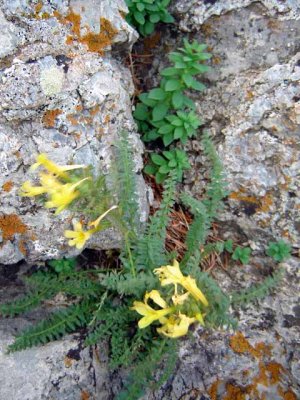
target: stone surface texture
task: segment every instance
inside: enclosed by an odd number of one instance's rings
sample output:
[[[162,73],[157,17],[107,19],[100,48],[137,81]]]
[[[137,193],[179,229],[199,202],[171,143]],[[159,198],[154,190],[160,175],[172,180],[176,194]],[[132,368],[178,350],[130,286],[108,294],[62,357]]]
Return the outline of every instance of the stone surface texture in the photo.
[[[35,200],[18,196],[19,187],[25,180],[34,179],[28,170],[38,153],[45,153],[58,164],[76,163],[92,165],[96,170],[107,171],[113,158],[115,144],[122,129],[128,130],[133,151],[136,172],[141,171],[143,146],[135,132],[135,125],[132,118],[130,95],[134,92],[130,73],[117,58],[119,50],[128,51],[138,36],[125,20],[124,15],[127,9],[123,0],[111,1],[106,0],[86,1],[79,0],[42,2],[38,1],[0,1],[0,185],[1,197],[0,220],[0,263],[11,264],[25,258],[29,262],[74,255],[77,251],[68,247],[63,236],[64,229],[70,229],[72,215],[67,210],[56,217]],[[91,248],[109,248],[118,246],[119,239],[115,232],[107,230],[94,236],[87,245]],[[142,178],[137,174],[139,193],[136,194],[140,203],[142,222],[147,218],[146,188]],[[117,55],[112,57],[111,48]]]
[[[207,44],[213,55],[212,62],[213,71],[206,75],[207,90],[200,97],[196,97],[199,115],[215,140],[218,152],[223,162],[229,183],[229,194],[226,211],[221,218],[230,225],[234,221],[248,237],[264,244],[271,238],[284,238],[299,249],[299,237],[300,224],[299,215],[299,188],[300,154],[299,148],[300,126],[300,23],[300,7],[298,1],[229,1],[180,2],[175,5],[180,21],[181,29],[191,33],[194,38]],[[204,159],[198,146],[198,140],[190,142],[188,146],[192,168],[186,176],[185,184],[187,189],[197,196],[202,194],[206,167]]]

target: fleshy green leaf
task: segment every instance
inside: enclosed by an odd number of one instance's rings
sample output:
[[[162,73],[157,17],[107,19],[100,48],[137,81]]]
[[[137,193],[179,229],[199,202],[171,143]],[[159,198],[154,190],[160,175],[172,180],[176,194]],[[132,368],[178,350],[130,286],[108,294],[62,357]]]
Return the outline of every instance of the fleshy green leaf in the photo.
[[[181,91],[175,91],[172,95],[172,103],[175,109],[179,109],[182,108],[184,100],[183,95]]]
[[[139,11],[135,11],[134,13],[134,17],[137,22],[141,25],[144,25],[145,23],[145,19],[144,15],[140,12]]]
[[[151,153],[151,159],[155,165],[161,166],[165,164],[166,162],[166,160],[161,156],[157,154],[153,153],[152,155]]]
[[[171,79],[167,81],[165,85],[165,90],[168,91],[175,91],[181,88],[181,84],[179,80]]]
[[[134,118],[135,118],[140,121],[144,121],[148,119],[148,109],[146,105],[139,103],[141,104],[137,104],[136,108],[133,114]]]
[[[160,88],[154,88],[156,89],[152,89],[148,94],[149,98],[155,100],[164,100],[166,98],[166,94],[164,90]]]
[[[153,121],[158,121],[163,120],[167,113],[169,108],[167,104],[162,103],[158,103],[153,109],[152,113]]]
[[[178,75],[178,70],[176,68],[172,67],[169,67],[164,69],[159,73],[163,76],[171,76]]]

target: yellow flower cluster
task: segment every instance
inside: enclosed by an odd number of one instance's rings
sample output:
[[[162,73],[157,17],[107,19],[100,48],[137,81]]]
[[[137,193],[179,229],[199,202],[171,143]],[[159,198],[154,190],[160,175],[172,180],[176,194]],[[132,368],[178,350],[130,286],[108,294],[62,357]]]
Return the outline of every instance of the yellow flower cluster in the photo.
[[[89,178],[85,178],[73,183],[64,183],[59,180],[60,177],[66,180],[69,178],[67,171],[87,167],[84,165],[73,165],[59,166],[49,160],[45,154],[41,154],[37,156],[37,162],[31,166],[31,170],[34,170],[41,166],[48,172],[39,172],[41,186],[33,186],[28,180],[22,185],[20,194],[23,196],[30,197],[37,196],[46,193],[49,199],[45,204],[45,208],[56,208],[55,214],[58,214],[70,205],[72,201],[78,197],[80,193],[76,188]]]
[[[75,169],[86,168],[86,165],[70,165],[60,166],[49,160],[45,154],[41,154],[37,156],[37,162],[31,166],[31,170],[35,170],[39,167],[43,167],[45,171],[39,172],[40,186],[34,186],[28,181],[24,182],[21,188],[20,195],[28,197],[38,196],[43,194],[47,194],[48,200],[45,204],[45,208],[56,208],[55,214],[58,214],[65,209],[76,199],[80,196],[80,192],[75,189],[85,181],[92,178],[89,177],[70,183],[71,179],[67,171],[70,171]],[[66,238],[71,239],[68,243],[71,246],[76,246],[76,248],[81,249],[92,234],[100,230],[100,222],[108,213],[118,206],[113,206],[101,215],[94,221],[88,224],[93,228],[85,231],[81,223],[80,222],[74,223],[74,230],[66,230],[64,234]]]
[[[86,242],[91,236],[93,234],[97,232],[101,229],[99,223],[100,225],[101,220],[111,211],[116,208],[118,207],[116,206],[112,206],[112,207],[101,215],[94,221],[93,221],[87,225],[95,227],[86,231],[83,230],[83,225],[79,222],[73,224],[74,228],[74,230],[67,230],[64,232],[64,236],[69,239],[68,244],[71,246],[76,246],[77,249],[82,249],[84,246]]]
[[[190,295],[196,302],[200,302],[204,307],[208,307],[208,302],[202,291],[198,288],[195,280],[189,276],[183,276],[178,262],[175,259],[172,265],[163,266],[154,270],[154,273],[158,275],[162,287],[163,286],[174,284],[174,294],[172,297],[172,306],[168,305],[161,295],[159,291],[155,290],[145,293],[144,302],[136,301],[133,304],[132,310],[134,310],[144,317],[138,321],[139,328],[142,329],[148,326],[153,322],[158,320],[163,325],[157,329],[158,332],[170,338],[176,338],[187,334],[190,325],[197,321],[204,326],[203,315],[198,307],[189,307],[191,303]],[[152,308],[148,303],[149,299],[159,306],[159,310]],[[188,310],[187,316],[181,309]],[[183,292],[185,288],[186,292]]]

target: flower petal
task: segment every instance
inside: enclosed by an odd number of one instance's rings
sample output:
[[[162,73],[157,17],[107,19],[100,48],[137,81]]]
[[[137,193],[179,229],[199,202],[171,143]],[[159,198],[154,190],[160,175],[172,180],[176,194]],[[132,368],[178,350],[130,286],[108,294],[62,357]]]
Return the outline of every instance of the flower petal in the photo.
[[[147,293],[146,293],[145,297],[145,301],[147,304],[147,300],[150,299],[152,300],[158,305],[162,308],[166,308],[167,307],[167,303],[166,302],[161,296],[158,290],[152,290],[151,292]]]

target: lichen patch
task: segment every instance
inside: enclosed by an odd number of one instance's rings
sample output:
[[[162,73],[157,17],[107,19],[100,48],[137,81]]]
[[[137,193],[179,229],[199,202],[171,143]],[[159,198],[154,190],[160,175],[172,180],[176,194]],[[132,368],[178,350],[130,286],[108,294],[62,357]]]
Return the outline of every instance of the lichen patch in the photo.
[[[103,17],[100,17],[100,33],[91,32],[86,26],[85,28],[89,30],[86,34],[82,35],[81,32],[81,16],[77,14],[71,9],[69,13],[64,17],[56,12],[55,16],[63,25],[71,24],[71,31],[72,35],[68,35],[66,40],[66,44],[71,45],[74,41],[78,41],[84,44],[88,47],[89,51],[98,53],[101,55],[103,55],[105,48],[109,46],[114,38],[119,31],[113,27],[109,20]]]
[[[15,234],[23,234],[27,232],[27,227],[22,221],[18,215],[14,214],[5,214],[0,216],[0,230],[2,231],[2,235],[4,240],[11,240],[13,239]]]
[[[3,191],[8,192],[10,192],[12,189],[14,185],[12,181],[10,180],[6,182],[2,185],[2,187]]]
[[[47,110],[43,116],[42,120],[45,127],[50,128],[51,128],[55,126],[55,121],[58,115],[62,114],[62,111],[58,109],[54,109],[52,110]]]

